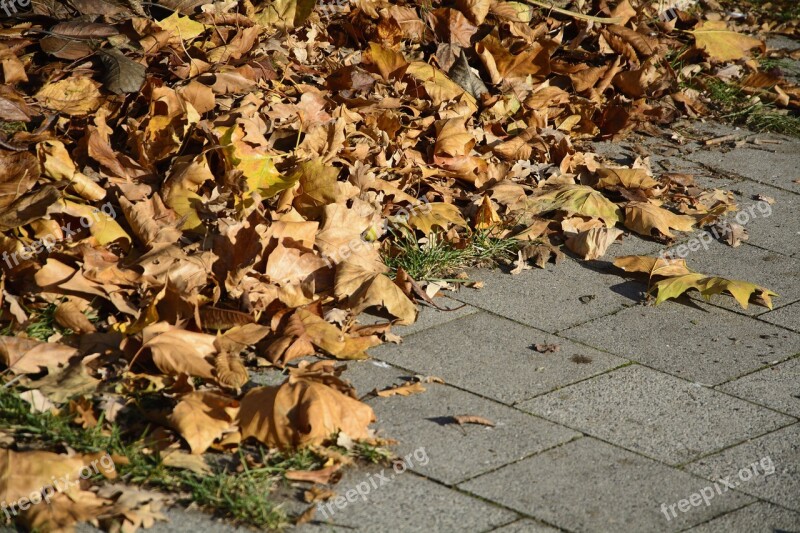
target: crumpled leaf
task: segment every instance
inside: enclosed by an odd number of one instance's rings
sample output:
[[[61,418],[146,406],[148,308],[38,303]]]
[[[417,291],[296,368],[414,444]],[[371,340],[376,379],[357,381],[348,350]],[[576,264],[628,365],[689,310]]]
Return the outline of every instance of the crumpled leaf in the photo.
[[[271,447],[290,448],[319,445],[330,439],[337,432],[341,431],[356,440],[369,438],[373,435],[368,425],[376,419],[372,408],[356,399],[355,391],[334,375],[323,371],[314,371],[318,367],[312,366],[293,372],[283,384],[277,387],[259,387],[248,392],[242,400],[238,419],[243,439],[252,437]]]
[[[74,76],[57,82],[47,84],[38,91],[34,97],[43,106],[54,111],[70,115],[85,115],[96,110],[102,102],[103,98],[99,90],[100,84],[88,77],[82,76]]]
[[[583,259],[588,260],[594,260],[604,255],[609,246],[624,232],[617,228],[610,228],[603,227],[599,228],[594,228],[572,235],[568,236],[566,243],[567,247]]]
[[[213,354],[217,353],[214,344],[215,336],[193,332],[170,325],[164,321],[146,327],[143,331],[143,349],[149,349],[153,362],[159,370],[169,375],[175,375],[184,373],[194,377],[213,379]]]

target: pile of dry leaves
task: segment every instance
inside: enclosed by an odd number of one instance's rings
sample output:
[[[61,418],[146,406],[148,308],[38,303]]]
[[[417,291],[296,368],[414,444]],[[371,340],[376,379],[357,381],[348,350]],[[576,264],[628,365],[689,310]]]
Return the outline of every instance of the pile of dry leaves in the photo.
[[[654,175],[645,159],[626,169],[577,148],[574,142],[656,130],[682,116],[708,113],[702,92],[680,87],[682,78],[737,70],[742,86],[782,109],[798,109],[800,89],[758,66],[764,43],[741,29],[795,33],[797,24],[765,25],[706,1],[669,19],[661,2],[600,0],[550,9],[535,1],[455,0],[451,2],[359,0],[314,5],[314,0],[163,0],[159,1],[41,0],[28,12],[2,21],[0,111],[4,135],[0,148],[0,326],[0,359],[6,380],[57,410],[79,397],[82,416],[110,425],[120,410],[137,408],[143,395],[162,399],[167,411],[139,415],[162,427],[162,437],[193,452],[230,452],[248,437],[274,448],[324,444],[335,433],[370,440],[374,415],[328,360],[292,368],[281,386],[248,388],[248,365],[283,369],[291,360],[315,354],[341,359],[363,359],[369,348],[392,338],[388,324],[360,326],[354,316],[375,307],[402,325],[416,320],[416,299],[434,294],[401,270],[391,277],[383,258],[395,254],[392,227],[423,236],[437,231],[453,247],[463,246],[473,231],[491,229],[496,237],[520,241],[517,270],[560,258],[562,244],[581,258],[596,259],[626,231],[666,242],[683,232],[709,225],[736,207],[729,192],[700,189],[687,174]],[[695,288],[707,295],[730,291],[745,305],[751,296],[770,297],[766,289],[692,273],[684,265],[629,258],[622,268],[662,275],[658,300]],[[8,501],[48,482],[32,472],[23,487],[7,481],[25,464],[61,461],[59,468],[75,470],[89,456],[43,456],[48,452],[2,450],[0,498]],[[68,498],[74,521],[144,505],[141,499],[116,497],[108,489],[88,499]],[[50,308],[61,331],[45,340],[30,339],[29,325]],[[39,510],[36,525],[54,526]]]

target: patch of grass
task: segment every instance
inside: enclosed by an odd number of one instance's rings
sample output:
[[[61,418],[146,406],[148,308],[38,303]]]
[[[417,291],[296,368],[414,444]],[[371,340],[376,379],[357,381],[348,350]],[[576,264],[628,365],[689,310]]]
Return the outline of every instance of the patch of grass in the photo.
[[[722,118],[737,124],[741,124],[756,132],[772,132],[800,137],[800,116],[787,112],[779,111],[774,107],[748,95],[741,88],[714,78],[708,78],[705,82],[705,87],[711,100],[715,103]]]
[[[486,229],[468,235],[465,245],[457,247],[447,241],[439,233],[432,233],[425,240],[419,239],[411,231],[395,232],[389,252],[384,255],[384,260],[394,276],[401,267],[415,280],[430,280],[443,279],[465,268],[476,266],[487,266],[503,259],[512,258],[518,247],[518,242],[508,239],[495,238],[492,229]]]
[[[26,131],[26,125],[24,122],[16,121],[6,121],[0,120],[0,132],[8,136],[20,131]]]
[[[55,322],[55,312],[57,305],[51,304],[41,311],[35,311],[31,314],[26,330],[27,337],[44,342],[58,331],[59,331]]]
[[[372,445],[367,443],[359,442],[355,446],[353,452],[358,458],[371,463],[383,463],[393,458],[394,454],[388,449],[384,447]]]
[[[95,428],[85,429],[73,424],[69,414],[31,413],[29,405],[14,391],[6,387],[0,387],[0,426],[7,431],[13,431],[16,443],[30,444],[35,448],[54,449],[66,446],[84,453],[106,452],[126,458],[126,462],[117,461],[116,468],[120,477],[128,483],[150,487],[168,492],[179,491],[190,492],[192,500],[223,517],[261,528],[275,529],[289,524],[285,512],[268,498],[271,490],[287,469],[308,469],[322,467],[323,461],[308,450],[288,455],[265,455],[265,467],[257,469],[246,469],[239,473],[221,469],[209,475],[201,475],[191,471],[172,468],[164,464],[159,455],[147,452],[141,436],[124,435],[118,425],[98,424]]]
[[[326,460],[312,449],[303,449],[292,452],[271,453],[262,447],[256,449],[258,467],[247,467],[248,463],[241,454],[238,463],[241,472],[221,467],[207,475],[166,466],[158,453],[147,452],[145,435],[125,435],[118,424],[103,424],[102,419],[95,428],[85,429],[74,424],[69,413],[31,413],[29,404],[20,398],[17,392],[0,384],[0,425],[5,431],[14,432],[15,442],[39,449],[55,449],[67,447],[83,453],[107,452],[113,456],[124,456],[127,462],[118,461],[115,466],[120,477],[127,483],[169,492],[182,491],[190,494],[190,500],[219,516],[262,529],[278,529],[288,525],[289,520],[281,507],[268,498],[275,485],[281,481],[287,470],[315,470],[323,467]],[[393,457],[393,453],[384,447],[358,442],[351,452],[337,448],[340,453],[351,455],[356,459],[374,463],[386,462]],[[103,479],[99,473],[95,479]]]

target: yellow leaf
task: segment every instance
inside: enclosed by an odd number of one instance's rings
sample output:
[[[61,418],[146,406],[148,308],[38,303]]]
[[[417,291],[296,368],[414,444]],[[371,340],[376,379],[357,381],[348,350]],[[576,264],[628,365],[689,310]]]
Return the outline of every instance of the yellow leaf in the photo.
[[[762,52],[766,50],[764,42],[759,39],[727,29],[727,24],[723,21],[704,21],[694,30],[689,32],[695,37],[697,47],[704,50],[712,60],[723,62],[738,60],[749,56],[749,51],[754,48],[760,48]]]
[[[476,229],[487,229],[495,227],[501,224],[502,220],[493,205],[490,199],[487,195],[484,195],[481,203],[474,217],[473,224]]]
[[[644,169],[610,168],[597,168],[599,179],[597,187],[605,189],[615,187],[623,187],[627,189],[651,189],[656,187],[660,184],[648,175]]]
[[[381,75],[384,81],[388,81],[392,78],[400,78],[404,73],[408,64],[401,53],[382,46],[376,43],[370,43],[370,48],[368,54],[368,58]]]
[[[649,277],[658,276],[678,276],[692,273],[692,271],[688,268],[684,259],[663,258],[663,257],[656,258],[645,256],[624,256],[618,258],[613,262],[614,266],[628,272],[639,272],[648,274]]]
[[[266,147],[255,147],[243,140],[245,133],[238,124],[227,129],[220,139],[220,143],[223,147],[227,162],[233,167],[241,171],[245,177],[248,186],[251,191],[257,191],[264,198],[271,198],[280,192],[293,186],[298,178],[294,176],[284,179],[277,170],[274,163],[274,155],[268,153]]]
[[[131,238],[112,216],[106,214],[105,210],[101,210],[89,205],[75,203],[69,200],[62,200],[63,204],[62,211],[68,215],[81,218],[80,225],[88,228],[92,236],[96,239],[99,244],[104,245],[114,242],[125,241],[129,244],[133,241]]]
[[[409,64],[406,73],[422,83],[433,104],[437,106],[444,102],[458,98],[463,96],[473,113],[477,109],[476,100],[457,84],[449,78],[441,71],[430,65],[424,62],[416,61]]]
[[[771,296],[779,296],[770,290],[748,282],[717,277],[711,277],[706,280],[704,289],[702,291],[703,296],[708,300],[711,295],[727,292],[731,294],[744,309],[747,309],[750,298],[754,294],[760,298],[769,309],[773,308]]]
[[[207,26],[188,17],[179,15],[175,10],[171,15],[157,22],[158,26],[163,30],[171,33],[178,37],[184,41],[188,41],[197,37],[205,31]]]
[[[102,199],[106,196],[106,191],[100,186],[85,175],[77,170],[75,165],[62,142],[55,140],[47,140],[37,144],[36,148],[38,157],[45,175],[55,180],[63,180],[69,182],[72,190],[83,198],[89,201],[96,201]]]
[[[418,229],[426,235],[431,234],[433,227],[437,226],[446,231],[451,224],[462,227],[466,227],[466,222],[463,218],[458,207],[452,204],[441,202],[432,202],[413,211],[409,217],[408,224],[413,228]]]

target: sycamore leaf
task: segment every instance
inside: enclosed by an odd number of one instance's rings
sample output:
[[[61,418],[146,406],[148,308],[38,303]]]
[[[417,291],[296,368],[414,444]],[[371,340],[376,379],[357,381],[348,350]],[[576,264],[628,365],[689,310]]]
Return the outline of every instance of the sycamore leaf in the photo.
[[[75,165],[62,142],[54,140],[48,140],[37,144],[37,153],[44,175],[58,181],[64,180],[69,183],[70,188],[83,198],[89,201],[96,201],[102,199],[107,195],[105,190],[85,175],[77,170]]]
[[[656,305],[668,299],[675,298],[692,289],[699,291],[705,300],[710,300],[711,296],[725,292],[730,293],[745,310],[751,298],[755,295],[757,303],[760,299],[764,306],[772,309],[771,297],[778,295],[767,289],[748,282],[717,277],[709,276],[699,273],[692,273],[667,278],[654,284],[652,289],[656,294]]]
[[[690,289],[694,289],[700,291],[704,290],[704,282],[707,278],[706,274],[698,273],[692,273],[672,277],[656,282],[651,289],[656,292],[656,305],[668,299],[677,298]]]
[[[772,296],[778,296],[777,294],[763,287],[748,282],[736,280],[731,280],[719,277],[711,277],[706,280],[704,289],[701,291],[703,296],[708,300],[713,295],[727,292],[732,295],[743,308],[747,309],[748,303],[753,296],[763,301],[765,306],[772,310]]]
[[[71,301],[65,301],[57,306],[54,316],[57,323],[65,328],[70,329],[79,334],[84,333],[92,333],[96,332],[96,328],[89,320],[80,309],[77,304]]]
[[[373,435],[368,425],[376,419],[372,408],[356,399],[355,390],[337,377],[324,371],[317,372],[295,371],[280,387],[261,387],[250,390],[241,401],[239,420],[243,439],[252,437],[271,447],[288,448],[319,445],[329,440],[337,432],[343,432],[353,439],[366,439]],[[310,365],[309,370],[317,367]]]
[[[588,186],[580,185],[565,185],[544,194],[534,197],[527,202],[527,210],[532,214],[538,214],[556,210],[563,210],[570,214],[578,214],[603,220],[607,227],[612,227],[618,222],[622,220],[620,209],[598,191]]]
[[[625,226],[630,229],[642,235],[653,237],[663,236],[671,239],[675,237],[670,230],[675,229],[682,231],[691,231],[694,226],[695,220],[692,216],[678,215],[649,202],[629,202],[625,208]]]
[[[111,216],[104,211],[89,205],[76,203],[69,200],[65,200],[59,204],[62,205],[62,212],[75,217],[82,218],[82,224],[88,223],[88,228],[92,236],[96,239],[99,244],[104,245],[116,242],[125,242],[128,246],[133,240],[116,221],[114,217]]]
[[[255,18],[256,22],[265,26],[273,25],[283,29],[287,29],[295,28],[301,25],[306,21],[313,11],[315,0],[272,0]]]
[[[614,266],[628,272],[635,272],[646,273],[651,278],[654,276],[680,276],[693,273],[688,267],[684,259],[678,259],[658,257],[658,258],[643,256],[623,256],[618,258],[613,262]]]
[[[422,84],[426,92],[433,102],[437,106],[444,102],[458,98],[463,97],[473,112],[477,107],[474,97],[465,92],[465,90],[439,70],[424,62],[416,61],[409,64],[406,70],[406,73]]]
[[[204,24],[197,22],[186,16],[182,16],[175,10],[171,15],[157,22],[158,26],[165,31],[170,33],[184,41],[189,41],[201,35],[208,27]]]
[[[713,60],[721,62],[738,60],[749,56],[749,52],[754,48],[760,48],[762,52],[765,51],[765,45],[762,40],[730,30],[729,30],[725,21],[704,21],[693,30],[689,32],[694,36],[697,47],[705,51],[708,56]]]

